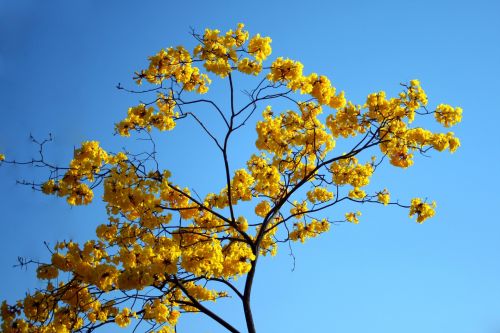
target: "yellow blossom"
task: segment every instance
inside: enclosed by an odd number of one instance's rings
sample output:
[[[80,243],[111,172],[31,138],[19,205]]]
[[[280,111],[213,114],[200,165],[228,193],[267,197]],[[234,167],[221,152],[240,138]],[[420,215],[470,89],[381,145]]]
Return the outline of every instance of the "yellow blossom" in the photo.
[[[418,198],[414,198],[411,202],[410,213],[409,211],[409,216],[412,217],[417,214],[417,221],[418,223],[422,223],[427,219],[433,217],[435,214],[436,203],[434,202],[433,201],[430,205],[422,201],[422,199]]]
[[[248,52],[253,55],[258,62],[262,62],[271,54],[272,50],[270,44],[272,40],[268,37],[262,37],[258,34],[251,38],[248,44]]]
[[[462,118],[462,108],[458,107],[454,108],[452,106],[445,104],[439,104],[436,109],[434,114],[437,121],[446,127],[450,127],[460,122]]]
[[[115,317],[115,321],[118,326],[122,327],[126,327],[130,324],[131,320],[130,318],[131,316],[131,312],[129,308],[123,308],[121,312]]]
[[[386,188],[384,190],[378,193],[377,195],[377,199],[379,202],[385,204],[383,205],[388,205],[390,202],[390,195]]]
[[[315,237],[324,232],[328,231],[330,227],[330,223],[326,220],[318,221],[319,220],[314,220],[309,223],[305,224],[301,222],[294,224],[294,227],[292,231],[289,235],[290,240],[295,241],[300,240],[303,244],[307,238],[311,238]]]
[[[365,191],[362,190],[357,187],[356,187],[350,191],[349,192],[348,196],[353,199],[363,199],[366,195]]]
[[[359,211],[355,212],[349,212],[345,214],[345,217],[346,221],[356,224],[360,223],[358,217],[361,216],[361,212]]]

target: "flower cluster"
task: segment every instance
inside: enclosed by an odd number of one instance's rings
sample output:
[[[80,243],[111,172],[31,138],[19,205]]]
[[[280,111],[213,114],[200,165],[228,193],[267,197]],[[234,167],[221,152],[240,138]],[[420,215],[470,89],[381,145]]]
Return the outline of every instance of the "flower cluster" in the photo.
[[[462,108],[458,107],[454,108],[449,105],[445,104],[441,104],[437,106],[435,113],[435,117],[438,122],[442,124],[446,127],[450,127],[460,122],[462,118]]]
[[[307,197],[310,202],[314,204],[314,203],[319,202],[325,202],[331,200],[334,196],[332,192],[328,191],[328,189],[321,187],[315,187],[315,188],[307,192]]]
[[[360,223],[358,217],[362,215],[360,211],[356,211],[358,212],[351,212],[345,213],[345,217],[346,221],[356,224]]]
[[[381,203],[385,205],[388,205],[390,202],[390,194],[387,189],[384,189],[384,190],[378,193],[377,196],[377,200]]]
[[[279,172],[283,173],[289,170],[294,170],[291,180],[293,182],[298,182],[305,175],[309,174],[314,169],[315,163],[318,159],[324,158],[335,146],[335,142],[332,137],[326,130],[325,125],[319,120],[322,113],[322,107],[315,103],[309,102],[307,103],[299,103],[299,107],[300,113],[290,110],[285,113],[274,115],[270,107],[266,108],[263,113],[264,120],[258,122],[256,128],[258,136],[256,143],[256,147],[271,154],[272,158],[272,164],[278,168]]]
[[[157,110],[152,106],[147,106],[144,104],[140,104],[137,106],[129,108],[128,111],[127,118],[116,124],[116,132],[122,136],[130,136],[130,131],[136,129],[145,129],[149,131],[154,127],[161,131],[171,130],[176,127],[175,119],[179,117],[179,113],[174,111],[175,109],[176,103],[171,94],[167,96],[161,93],[159,93],[156,100]]]
[[[436,203],[434,201],[430,204],[423,202],[422,199],[418,198],[414,198],[411,202],[410,213],[409,211],[409,216],[412,217],[415,215],[417,216],[417,221],[418,223],[422,223],[427,219],[433,217],[435,214]]]
[[[262,69],[262,62],[271,54],[270,37],[262,37],[258,34],[249,39],[249,35],[248,31],[243,30],[244,26],[241,22],[235,30],[230,30],[223,35],[218,29],[205,29],[203,36],[199,38],[201,43],[195,47],[193,54],[204,62],[205,69],[223,78],[228,76],[235,67],[241,72],[247,74],[258,75]],[[237,57],[240,52],[246,53],[252,57]],[[248,41],[247,51],[244,48],[244,44]]]
[[[171,47],[161,50],[155,55],[149,58],[150,63],[148,68],[136,74],[136,80],[139,85],[144,79],[153,84],[161,84],[164,80],[172,79],[177,83],[182,85],[183,89],[187,91],[195,91],[198,93],[203,94],[208,91],[208,86],[211,82],[207,75],[202,73],[199,68],[192,65],[194,61],[190,53],[182,45],[175,48]]]
[[[330,227],[330,223],[325,220],[319,221],[313,220],[309,223],[305,224],[301,222],[294,224],[294,229],[290,232],[289,236],[290,240],[295,241],[300,240],[303,244],[307,238],[312,238],[316,237],[322,233],[328,231]]]
[[[299,91],[303,94],[308,94],[315,98],[320,105],[327,105],[333,108],[340,108],[344,106],[346,102],[343,92],[336,94],[336,88],[332,85],[330,80],[326,76],[313,73],[307,76],[303,76],[303,65],[299,62],[279,57],[272,63],[270,73],[266,76],[271,82],[284,84],[293,91]]]
[[[93,182],[96,175],[100,172],[102,167],[107,163],[113,163],[121,159],[126,159],[126,157],[122,152],[115,156],[111,156],[99,146],[97,141],[82,142],[82,146],[74,151],[74,156],[66,173],[61,179],[56,181],[52,179],[44,183],[41,188],[45,194],[56,194],[61,197],[66,197],[69,204],[74,205],[79,205],[91,203],[93,197],[93,193],[91,189],[84,181]]]
[[[349,184],[356,188],[362,187],[368,185],[371,177],[373,173],[373,168],[371,163],[367,163],[363,165],[359,163],[357,157],[351,157],[349,158],[343,158],[338,161],[331,164],[330,169],[332,173],[334,183],[338,185],[344,185]]]

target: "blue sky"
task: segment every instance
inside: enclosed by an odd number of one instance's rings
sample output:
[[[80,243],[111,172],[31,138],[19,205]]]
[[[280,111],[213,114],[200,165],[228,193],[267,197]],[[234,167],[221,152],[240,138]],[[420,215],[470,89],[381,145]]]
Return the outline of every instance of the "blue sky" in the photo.
[[[161,48],[181,44],[193,45],[188,33],[191,26],[200,32],[206,27],[226,30],[243,21],[251,34],[260,33],[273,38],[273,54],[303,61],[306,73],[315,72],[324,74],[355,103],[363,103],[367,94],[381,90],[394,94],[399,92],[399,83],[418,78],[427,92],[431,107],[444,102],[464,108],[463,122],[453,130],[463,143],[455,154],[442,153],[416,159],[415,167],[405,170],[383,169],[371,182],[390,189],[393,196],[406,200],[417,195],[438,201],[437,217],[420,226],[408,218],[406,210],[364,206],[360,225],[341,224],[319,238],[294,247],[296,270],[285,247],[276,257],[261,260],[252,300],[258,332],[394,332],[459,333],[500,331],[500,235],[499,154],[497,128],[499,122],[498,91],[500,84],[500,3],[496,1],[290,1],[216,2],[190,1],[187,9],[182,2],[160,1],[0,1],[0,110],[4,126],[0,134],[0,152],[22,161],[37,154],[28,138],[30,133],[41,139],[51,132],[56,140],[47,149],[47,157],[60,164],[68,163],[74,147],[84,140],[100,140],[105,148],[115,150],[138,142],[113,136],[113,124],[123,118],[128,107],[137,103],[137,97],[117,90],[116,83],[132,86],[131,74],[146,65],[146,58]],[[105,212],[99,203],[88,207],[68,207],[62,199],[43,196],[15,183],[15,179],[39,179],[47,175],[41,169],[0,167],[2,220],[0,268],[1,299],[15,300],[41,284],[34,279],[33,269],[12,268],[18,255],[41,260],[49,258],[43,243],[69,238],[84,240],[92,237],[96,225],[105,221]],[[204,137],[182,124],[176,132],[157,137],[164,155],[163,163],[184,185],[194,181],[200,189],[211,189],[211,175],[221,172]],[[234,168],[238,168],[252,149],[255,138],[251,127],[234,142]],[[218,325],[194,316],[185,316],[178,332],[223,332]],[[220,302],[215,309],[227,314],[235,325],[242,326],[241,319],[230,302]]]

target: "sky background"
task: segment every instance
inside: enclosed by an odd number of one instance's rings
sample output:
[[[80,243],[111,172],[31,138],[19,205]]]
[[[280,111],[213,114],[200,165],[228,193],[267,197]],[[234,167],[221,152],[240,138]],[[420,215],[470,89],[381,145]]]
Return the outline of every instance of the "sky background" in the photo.
[[[395,96],[400,90],[399,83],[418,78],[428,94],[430,108],[444,102],[464,108],[463,122],[453,130],[463,143],[457,153],[432,153],[430,158],[416,157],[415,166],[404,171],[386,167],[371,180],[379,188],[387,187],[395,198],[427,197],[438,202],[437,215],[422,225],[415,224],[403,209],[363,206],[360,225],[342,224],[316,239],[294,245],[295,269],[285,246],[276,257],[260,260],[252,302],[259,333],[282,332],[484,333],[500,333],[500,196],[498,135],[500,71],[500,1],[249,1],[187,1],[0,1],[0,111],[3,127],[0,133],[0,152],[21,161],[36,156],[36,147],[30,144],[29,133],[41,139],[52,133],[56,140],[47,148],[46,157],[62,166],[70,160],[74,147],[87,140],[98,140],[108,150],[138,146],[138,140],[113,137],[113,124],[125,117],[127,108],[138,103],[138,97],[115,89],[117,82],[132,88],[133,71],[146,67],[146,58],[162,48],[181,44],[194,45],[188,33],[190,26],[201,32],[206,26],[224,31],[243,21],[251,34],[259,33],[272,37],[273,57],[282,56],[303,61],[306,73],[323,73],[355,103],[363,103],[367,94],[383,90]],[[41,195],[15,183],[19,179],[41,179],[47,176],[45,170],[0,166],[1,239],[0,244],[0,298],[14,301],[42,284],[36,281],[33,267],[26,270],[12,267],[20,256],[44,261],[50,257],[42,242],[68,239],[85,240],[93,237],[95,227],[106,219],[102,204],[71,208],[61,199]],[[172,171],[177,182],[205,191],[217,191],[213,184],[222,171],[206,139],[185,122],[173,132],[157,136],[163,165]],[[255,134],[251,127],[233,142],[233,169],[240,168],[253,149]],[[184,316],[177,332],[223,332],[223,328],[198,316]],[[237,326],[244,328],[239,311],[230,300],[218,302],[215,309]]]

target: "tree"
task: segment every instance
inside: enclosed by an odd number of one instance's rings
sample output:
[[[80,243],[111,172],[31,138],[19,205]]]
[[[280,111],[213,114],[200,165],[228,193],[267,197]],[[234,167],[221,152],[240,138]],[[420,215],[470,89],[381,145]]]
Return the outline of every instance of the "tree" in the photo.
[[[407,204],[391,201],[389,190],[382,188],[372,193],[364,190],[377,168],[387,160],[395,167],[406,168],[413,164],[414,153],[424,154],[431,150],[455,152],[461,142],[451,133],[434,133],[429,130],[411,125],[416,117],[433,116],[442,126],[449,127],[461,121],[461,108],[440,104],[431,112],[427,107],[427,96],[416,79],[403,86],[398,97],[388,98],[384,92],[370,93],[362,106],[347,101],[343,92],[338,92],[326,76],[315,74],[304,75],[301,62],[279,57],[265,67],[265,62],[271,53],[271,38],[258,35],[251,37],[240,23],[237,28],[222,35],[218,30],[206,29],[203,35],[191,32],[198,44],[192,52],[181,46],[161,50],[150,58],[148,68],[135,73],[136,84],[145,83],[149,86],[141,90],[120,89],[146,96],[149,100],[129,109],[126,118],[116,124],[116,133],[127,138],[132,132],[172,131],[178,122],[191,119],[216,147],[224,166],[225,183],[201,197],[189,188],[174,183],[169,171],[161,169],[155,150],[136,154],[125,151],[115,153],[107,152],[95,141],[83,142],[68,167],[61,168],[45,160],[43,153],[44,141],[40,142],[40,157],[26,163],[47,168],[51,172],[48,180],[30,185],[46,194],[64,197],[70,205],[86,205],[92,201],[96,188],[102,188],[109,221],[96,227],[96,238],[83,244],[70,241],[59,242],[54,247],[50,263],[36,262],[38,279],[47,280],[46,287],[31,294],[15,304],[1,303],[2,332],[45,332],[92,331],[109,324],[124,327],[134,324],[148,331],[173,332],[181,313],[199,312],[213,319],[230,332],[241,331],[211,309],[208,302],[231,296],[242,307],[248,332],[256,332],[250,303],[253,283],[259,257],[276,254],[280,243],[303,242],[329,230],[331,224],[338,222],[358,223],[360,212],[348,211],[338,219],[330,217],[331,207],[347,203],[369,203],[406,208],[419,224],[434,215],[435,203],[416,198]],[[262,120],[257,122],[257,152],[250,156],[245,166],[233,170],[228,150],[233,138],[257,112],[262,112]],[[212,79],[219,77],[228,88],[226,110],[217,100],[206,98]],[[224,130],[215,131],[193,110],[197,105],[203,105],[219,120]],[[234,82],[237,77],[244,81],[255,80],[254,88],[238,97]],[[347,152],[335,151],[336,140],[344,140]],[[2,163],[19,164],[0,155]],[[245,281],[240,285],[234,283],[239,277]],[[270,102],[277,104],[278,112],[270,106]],[[70,277],[66,281],[60,277],[63,273]]]

